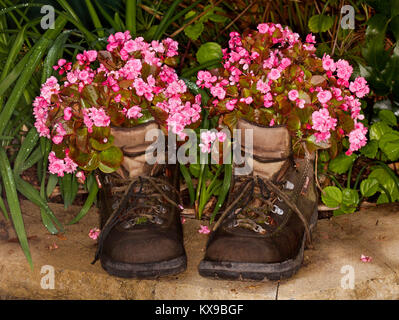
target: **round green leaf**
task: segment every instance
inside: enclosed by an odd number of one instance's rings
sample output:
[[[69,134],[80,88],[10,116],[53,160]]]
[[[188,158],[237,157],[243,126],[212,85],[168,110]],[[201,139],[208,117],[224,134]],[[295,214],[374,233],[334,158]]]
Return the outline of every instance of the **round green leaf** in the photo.
[[[342,202],[343,197],[342,193],[340,189],[334,186],[329,186],[323,189],[322,198],[323,203],[328,207],[331,208],[339,207]]]
[[[370,139],[373,140],[380,140],[382,136],[386,134],[391,132],[392,130],[385,122],[381,121],[373,124],[370,129]]]
[[[192,40],[197,40],[198,38],[202,33],[204,29],[204,26],[202,22],[199,22],[188,26],[184,29],[184,33]]]
[[[397,124],[397,119],[394,113],[390,110],[380,110],[378,115],[379,115],[380,120],[385,122],[387,124],[391,126],[396,126]]]
[[[349,189],[351,188],[347,188],[342,191],[342,204],[347,207],[350,208],[356,208],[359,202],[359,196],[357,190]]]
[[[363,180],[360,185],[360,191],[364,198],[365,197],[370,197],[374,195],[379,189],[379,183],[377,179],[375,178],[370,178]]]
[[[371,159],[373,159],[376,157],[378,150],[378,142],[375,140],[371,140],[369,141],[368,141],[367,145],[360,149],[361,154]]]
[[[199,63],[203,64],[209,61],[222,58],[222,51],[221,47],[218,43],[212,42],[209,42],[202,44],[197,52],[196,57]]]
[[[109,169],[114,169],[111,171],[114,171],[119,168],[120,165],[123,160],[123,154],[121,150],[117,147],[113,146],[103,151],[99,154],[99,159],[100,163],[99,167],[102,171],[107,173]]]
[[[329,164],[329,169],[333,172],[338,174],[342,174],[348,171],[356,159],[357,155],[353,154],[350,156],[344,155],[346,154],[341,154],[334,159],[333,158]]]
[[[396,161],[399,157],[399,132],[393,131],[391,132],[393,133],[384,134],[386,135],[382,136],[379,142],[379,146],[380,148],[385,154],[388,158],[388,159],[392,161]]]

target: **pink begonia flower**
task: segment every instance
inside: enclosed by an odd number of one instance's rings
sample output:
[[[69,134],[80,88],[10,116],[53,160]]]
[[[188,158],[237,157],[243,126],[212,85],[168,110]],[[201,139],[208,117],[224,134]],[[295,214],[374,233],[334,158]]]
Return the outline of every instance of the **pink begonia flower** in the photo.
[[[68,107],[64,109],[64,119],[65,121],[69,121],[72,117],[72,108],[70,107]]]
[[[309,33],[306,37],[306,42],[309,43],[316,43],[315,36],[311,33]]]
[[[63,160],[56,157],[54,151],[53,151],[51,152],[50,152],[48,157],[49,163],[49,172],[53,174],[57,174],[59,177],[63,177],[64,175],[65,168],[65,164]]]
[[[318,100],[323,104],[326,103],[331,100],[332,96],[331,92],[327,90],[322,90],[324,91],[319,92],[317,96]]]
[[[362,77],[357,77],[354,82],[351,82],[349,86],[349,90],[355,93],[358,98],[362,98],[370,92],[370,90],[367,84],[367,81]]]
[[[350,155],[355,151],[359,150],[367,144],[367,140],[366,135],[368,131],[367,127],[363,127],[365,126],[360,122],[359,122],[355,124],[355,129],[349,133],[349,140],[350,144],[349,149],[346,153],[346,155]]]
[[[353,70],[353,68],[349,63],[349,62],[343,59],[340,59],[336,64],[336,66],[337,70],[336,70],[338,78],[339,78],[347,82],[350,78],[352,74]]]
[[[268,78],[272,80],[276,80],[280,78],[281,74],[279,70],[277,69],[271,69],[271,70],[268,75]]]
[[[248,97],[246,98],[241,98],[240,101],[243,102],[248,105],[252,103],[253,102],[253,98],[252,97]]]
[[[297,90],[292,90],[288,92],[288,96],[289,100],[293,101],[297,101],[296,100],[299,96],[299,94]]]
[[[270,127],[274,126],[275,122],[275,121],[274,117],[273,120],[272,118],[269,124],[269,126],[272,126]]]
[[[224,132],[218,132],[216,135],[219,142],[224,142],[226,140],[227,136],[228,135]]]
[[[201,150],[202,153],[211,153],[209,152],[211,151],[210,144],[206,144],[200,143],[199,146]]]
[[[68,155],[64,158],[65,168],[64,166],[64,171],[67,173],[74,173],[76,170],[78,166],[71,158],[70,159]]]
[[[110,125],[110,117],[108,116],[103,108],[100,108],[98,109],[94,107],[87,109],[88,113],[88,116],[92,122],[94,126],[101,127],[106,127]]]
[[[132,106],[132,107],[128,109],[129,110],[124,109],[126,112],[126,117],[130,119],[132,118],[135,119],[142,117],[144,115],[141,112],[142,109],[138,106]]]
[[[52,142],[55,144],[60,144],[63,140],[63,136],[59,135],[57,135],[52,138]]]
[[[90,238],[94,240],[97,240],[100,234],[100,230],[98,228],[94,228],[90,230],[88,235],[89,235]]]
[[[257,82],[257,87],[256,85],[257,90],[264,94],[265,94],[270,91],[271,88],[270,87],[267,83],[268,82],[265,82],[260,79]]]
[[[229,100],[226,104],[226,108],[231,111],[234,110],[235,106],[238,101],[238,99],[231,99],[233,100]]]
[[[360,258],[361,261],[364,262],[370,262],[372,261],[372,257],[371,256],[367,256],[362,254]]]
[[[205,131],[201,133],[201,141],[205,144],[209,144],[215,141],[216,139],[216,133],[212,131]]]
[[[225,98],[226,92],[222,87],[218,87],[214,86],[215,87],[211,87],[210,91],[213,96],[216,97],[221,100]]]
[[[303,99],[297,99],[296,102],[297,106],[301,109],[303,109],[305,105],[306,101]]]
[[[210,229],[206,226],[202,225],[200,225],[200,229],[198,231],[199,233],[204,234],[208,234],[210,233]]]
[[[326,109],[322,109],[319,111],[314,111],[312,114],[312,122],[313,124],[312,129],[319,131],[315,133],[316,140],[317,142],[324,141],[330,138],[330,130],[334,130],[336,126],[337,122],[337,119],[331,117],[328,110]]]
[[[184,224],[186,221],[185,217],[182,216],[181,219],[181,224]]]
[[[331,56],[327,55],[324,55],[322,59],[322,63],[324,70],[329,71],[335,72],[334,71],[336,70],[336,66],[334,60],[329,57]]]
[[[83,171],[80,171],[76,173],[76,178],[77,176],[78,181],[80,184],[84,184],[84,183],[86,179],[86,177]]]
[[[257,27],[258,31],[263,34],[267,33],[269,29],[268,24],[264,23],[263,24],[259,24]]]

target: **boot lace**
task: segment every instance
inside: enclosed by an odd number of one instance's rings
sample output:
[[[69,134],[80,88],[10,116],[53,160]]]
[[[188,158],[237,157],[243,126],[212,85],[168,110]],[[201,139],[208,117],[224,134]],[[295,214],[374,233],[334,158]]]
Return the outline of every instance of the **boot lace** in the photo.
[[[294,184],[285,178],[278,182],[269,180],[258,176],[238,176],[235,182],[235,188],[232,199],[234,199],[226,209],[214,226],[213,231],[217,230],[225,219],[229,216],[227,227],[235,228],[239,227],[251,230],[257,233],[262,234],[270,233],[282,228],[288,220],[287,219],[279,225],[277,221],[273,218],[272,213],[279,216],[283,215],[285,211],[280,207],[280,203],[284,203],[289,210],[297,214],[304,226],[308,244],[311,245],[311,238],[310,227],[308,222],[303,214],[295,204],[295,200],[299,194],[301,187],[297,187],[293,195],[288,195],[285,190],[294,190]],[[298,186],[302,186],[306,178],[306,173],[300,180]],[[305,165],[307,166],[311,164],[307,161]],[[305,168],[305,174],[309,168]]]
[[[117,179],[113,181],[117,186],[113,188],[114,196],[113,212],[106,222],[99,236],[98,247],[93,264],[98,260],[103,248],[104,242],[112,229],[119,224],[122,228],[127,229],[140,225],[148,223],[159,224],[163,224],[169,211],[168,207],[172,206],[180,210],[183,207],[173,199],[179,199],[181,204],[180,194],[175,187],[163,179],[150,176],[140,176],[135,180]]]

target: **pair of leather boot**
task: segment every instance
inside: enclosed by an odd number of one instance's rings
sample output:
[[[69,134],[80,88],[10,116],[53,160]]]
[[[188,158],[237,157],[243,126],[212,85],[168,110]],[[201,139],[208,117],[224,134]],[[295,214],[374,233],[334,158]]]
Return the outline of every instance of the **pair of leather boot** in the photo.
[[[314,181],[313,159],[307,153],[304,159],[294,159],[292,154],[291,139],[285,127],[263,127],[240,119],[236,127],[242,131],[241,141],[245,141],[246,128],[253,131],[253,149],[243,143],[242,150],[251,169],[249,174],[234,176],[229,197],[224,210],[210,233],[205,255],[199,266],[199,272],[202,276],[226,279],[261,280],[265,279],[276,280],[292,276],[301,266],[305,245],[311,241],[311,233],[317,221],[317,193]],[[145,142],[145,133],[149,129],[158,127],[153,121],[133,128],[114,128],[115,145],[122,149],[124,158],[121,168],[115,173],[102,176],[99,202],[102,219],[102,226],[96,258],[101,260],[102,267],[110,274],[114,276],[147,279],[176,274],[185,270],[187,262],[182,233],[178,165],[148,165],[145,160],[145,151],[151,142]]]

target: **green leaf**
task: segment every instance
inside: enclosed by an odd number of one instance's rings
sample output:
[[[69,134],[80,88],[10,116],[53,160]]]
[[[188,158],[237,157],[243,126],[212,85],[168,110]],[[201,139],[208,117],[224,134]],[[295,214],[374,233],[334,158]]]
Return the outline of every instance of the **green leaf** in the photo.
[[[97,140],[93,138],[91,138],[89,139],[91,147],[96,150],[101,151],[103,151],[109,148],[113,145],[114,137],[115,136],[109,136],[109,138],[107,138],[107,142],[106,143],[102,143]]]
[[[361,154],[371,159],[374,159],[376,156],[378,151],[378,147],[379,145],[377,140],[370,140],[364,147],[360,149]]]
[[[331,208],[339,207],[342,202],[343,198],[342,191],[338,188],[334,186],[329,186],[323,189],[322,198],[323,203],[328,207]]]
[[[80,211],[74,219],[68,223],[68,225],[73,224],[81,220],[87,213],[96,199],[97,194],[99,189],[97,183],[93,183],[89,191],[89,194],[83,206]]]
[[[192,175],[197,178],[198,178],[200,174],[201,168],[200,164],[190,164],[189,166],[189,170]]]
[[[362,181],[360,185],[360,191],[363,197],[370,197],[374,195],[375,193],[379,191],[379,181],[375,178],[369,178],[367,179]]]
[[[202,22],[200,22],[187,26],[184,30],[184,32],[188,38],[189,37],[192,40],[197,40],[198,38],[202,33],[204,29],[204,26]]]
[[[359,197],[358,192],[359,191],[348,188],[347,188],[342,191],[342,206],[341,208],[345,209],[345,213],[351,213],[355,211],[359,203]]]
[[[397,119],[394,113],[390,110],[380,110],[378,114],[379,117],[381,121],[383,121],[390,126],[396,126],[397,124]]]
[[[33,268],[32,259],[25,230],[24,223],[20,206],[15,182],[13,174],[6,154],[3,148],[0,148],[0,173],[5,190],[8,204],[15,231],[19,240],[22,249],[28,261],[31,268]]]
[[[222,58],[222,51],[221,47],[218,43],[212,42],[208,42],[203,44],[202,44],[198,50],[196,55],[197,61],[201,64],[203,64],[209,61]]]
[[[53,221],[59,227],[60,231],[65,231],[61,223],[56,217],[48,205],[45,199],[41,197],[39,191],[30,184],[17,175],[14,175],[15,180],[17,188],[17,190],[27,198],[33,203],[40,207],[43,211],[45,216],[44,222],[46,227],[50,232],[50,233],[54,234],[58,233],[58,229],[54,226]]]
[[[211,223],[213,222],[216,216],[223,204],[226,198],[229,191],[230,191],[231,179],[232,181],[233,168],[232,164],[225,164],[223,165],[224,169],[224,174],[223,183],[219,192],[218,199],[212,214],[210,222]]]
[[[392,129],[384,122],[380,121],[373,124],[370,128],[370,139],[379,141],[380,140],[382,136],[391,132],[392,132]]]
[[[399,132],[393,131],[391,132],[393,133],[388,133],[381,137],[379,144],[380,149],[384,152],[388,159],[392,161],[396,161],[399,157]]]
[[[384,14],[377,13],[368,20],[367,23],[368,26],[366,30],[366,45],[362,51],[363,55],[366,59],[369,65],[375,68],[379,71],[383,70],[389,57],[385,50],[384,45],[385,35],[389,19]]]
[[[116,171],[114,170],[118,169],[123,159],[123,155],[122,151],[118,148],[114,146],[113,146],[103,151],[99,154],[99,162],[100,160],[99,166],[100,170],[101,170],[106,173],[109,173],[109,170]]]
[[[339,154],[336,158],[332,159],[330,163],[329,164],[329,169],[333,172],[338,174],[342,174],[348,171],[353,164],[357,157],[354,153],[350,156],[348,156],[344,154]]]
[[[381,193],[379,197],[378,198],[376,203],[379,204],[381,204],[390,203],[388,197],[385,193]]]
[[[331,16],[323,15],[325,14],[321,14],[319,15],[315,15],[310,18],[308,22],[308,26],[311,32],[315,33],[324,32],[328,31],[333,25],[334,21],[334,20]]]
[[[14,165],[14,172],[19,173],[20,173],[24,163],[36,145],[39,138],[39,135],[35,127],[33,127],[29,131],[20,147],[20,149],[15,160]]]
[[[54,174],[50,174],[49,177],[46,189],[46,194],[48,198],[52,193],[58,182],[58,176]]]
[[[391,176],[385,169],[380,166],[377,166],[372,168],[372,172],[370,173],[368,178],[376,178],[383,187],[387,190],[393,202],[399,199],[399,190],[394,179]]]

